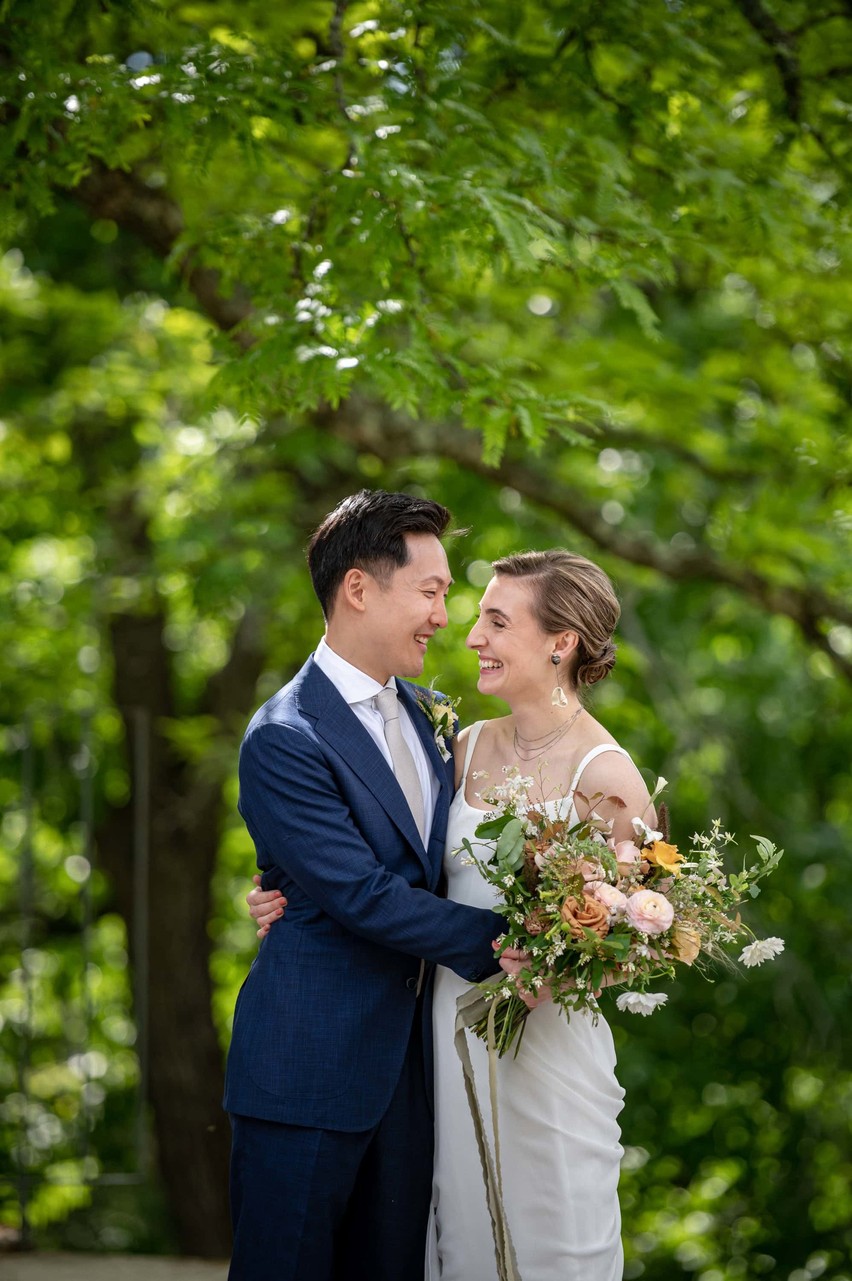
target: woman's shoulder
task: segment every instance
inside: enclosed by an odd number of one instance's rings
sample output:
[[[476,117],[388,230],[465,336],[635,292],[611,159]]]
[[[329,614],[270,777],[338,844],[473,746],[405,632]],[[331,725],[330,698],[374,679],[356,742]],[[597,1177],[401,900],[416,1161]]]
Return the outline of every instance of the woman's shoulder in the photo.
[[[504,727],[511,717],[506,716],[477,721],[461,729],[454,739],[454,743],[460,750],[464,751],[472,734],[486,733],[489,739],[501,731],[501,727]]]
[[[604,739],[590,746],[577,768],[575,786],[588,797],[600,795],[619,797],[628,808],[647,804],[649,796],[647,787],[637,766],[629,754],[610,734]],[[640,812],[634,808],[632,812]]]
[[[462,729],[453,739],[453,750],[455,761],[455,786],[459,786],[466,772],[465,765],[469,767],[474,754],[478,754],[476,759],[483,759],[480,747],[483,737],[487,736],[485,744],[485,757],[490,753],[494,728],[508,721],[509,717],[501,717],[490,720],[480,720]]]

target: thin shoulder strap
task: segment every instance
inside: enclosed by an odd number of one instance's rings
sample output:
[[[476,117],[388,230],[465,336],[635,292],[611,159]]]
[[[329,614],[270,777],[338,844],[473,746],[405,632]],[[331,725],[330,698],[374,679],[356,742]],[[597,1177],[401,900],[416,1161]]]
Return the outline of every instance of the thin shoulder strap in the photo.
[[[463,789],[465,784],[470,765],[475,749],[478,738],[486,721],[481,720],[477,722],[471,727],[468,738],[463,768],[463,775],[459,786]]]
[[[583,758],[578,766],[571,784],[570,793],[571,796],[576,789],[583,772],[589,763],[600,755],[606,752],[616,752],[626,757],[631,760],[629,753],[619,745],[613,744],[606,743],[600,744],[589,751]]]

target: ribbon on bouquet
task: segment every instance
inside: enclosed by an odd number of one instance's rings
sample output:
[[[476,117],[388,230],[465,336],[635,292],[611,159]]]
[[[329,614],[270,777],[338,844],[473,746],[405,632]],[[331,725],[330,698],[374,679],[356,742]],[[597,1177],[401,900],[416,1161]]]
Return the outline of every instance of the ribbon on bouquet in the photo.
[[[495,1246],[499,1281],[521,1281],[503,1201],[498,1119],[497,1078],[497,1056],[494,1024],[499,998],[484,992],[478,987],[473,987],[457,998],[454,1043],[463,1068],[466,1092],[473,1122],[485,1184]],[[489,1088],[493,1137],[493,1158],[485,1131],[485,1125],[476,1090],[476,1084],[467,1039],[467,1029],[478,1023],[486,1014]],[[501,974],[488,981],[495,986],[504,980]]]

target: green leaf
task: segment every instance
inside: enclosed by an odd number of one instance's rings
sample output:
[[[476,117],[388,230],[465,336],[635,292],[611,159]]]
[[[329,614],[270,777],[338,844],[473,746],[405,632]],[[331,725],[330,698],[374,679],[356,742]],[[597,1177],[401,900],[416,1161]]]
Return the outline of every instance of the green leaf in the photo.
[[[508,866],[512,872],[516,872],[523,865],[523,851],[525,838],[523,824],[516,818],[511,818],[509,822],[505,825],[498,838],[495,849],[495,855],[499,862]]]

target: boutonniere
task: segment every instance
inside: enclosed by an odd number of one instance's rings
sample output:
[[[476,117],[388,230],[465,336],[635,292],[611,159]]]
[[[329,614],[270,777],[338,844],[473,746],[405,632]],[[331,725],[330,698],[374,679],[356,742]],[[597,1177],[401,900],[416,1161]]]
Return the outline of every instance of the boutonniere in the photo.
[[[447,745],[447,740],[455,736],[456,708],[461,701],[459,697],[452,699],[437,696],[430,686],[429,692],[417,695],[417,702],[427,719],[434,733],[434,741],[444,761],[448,761],[452,754]]]

